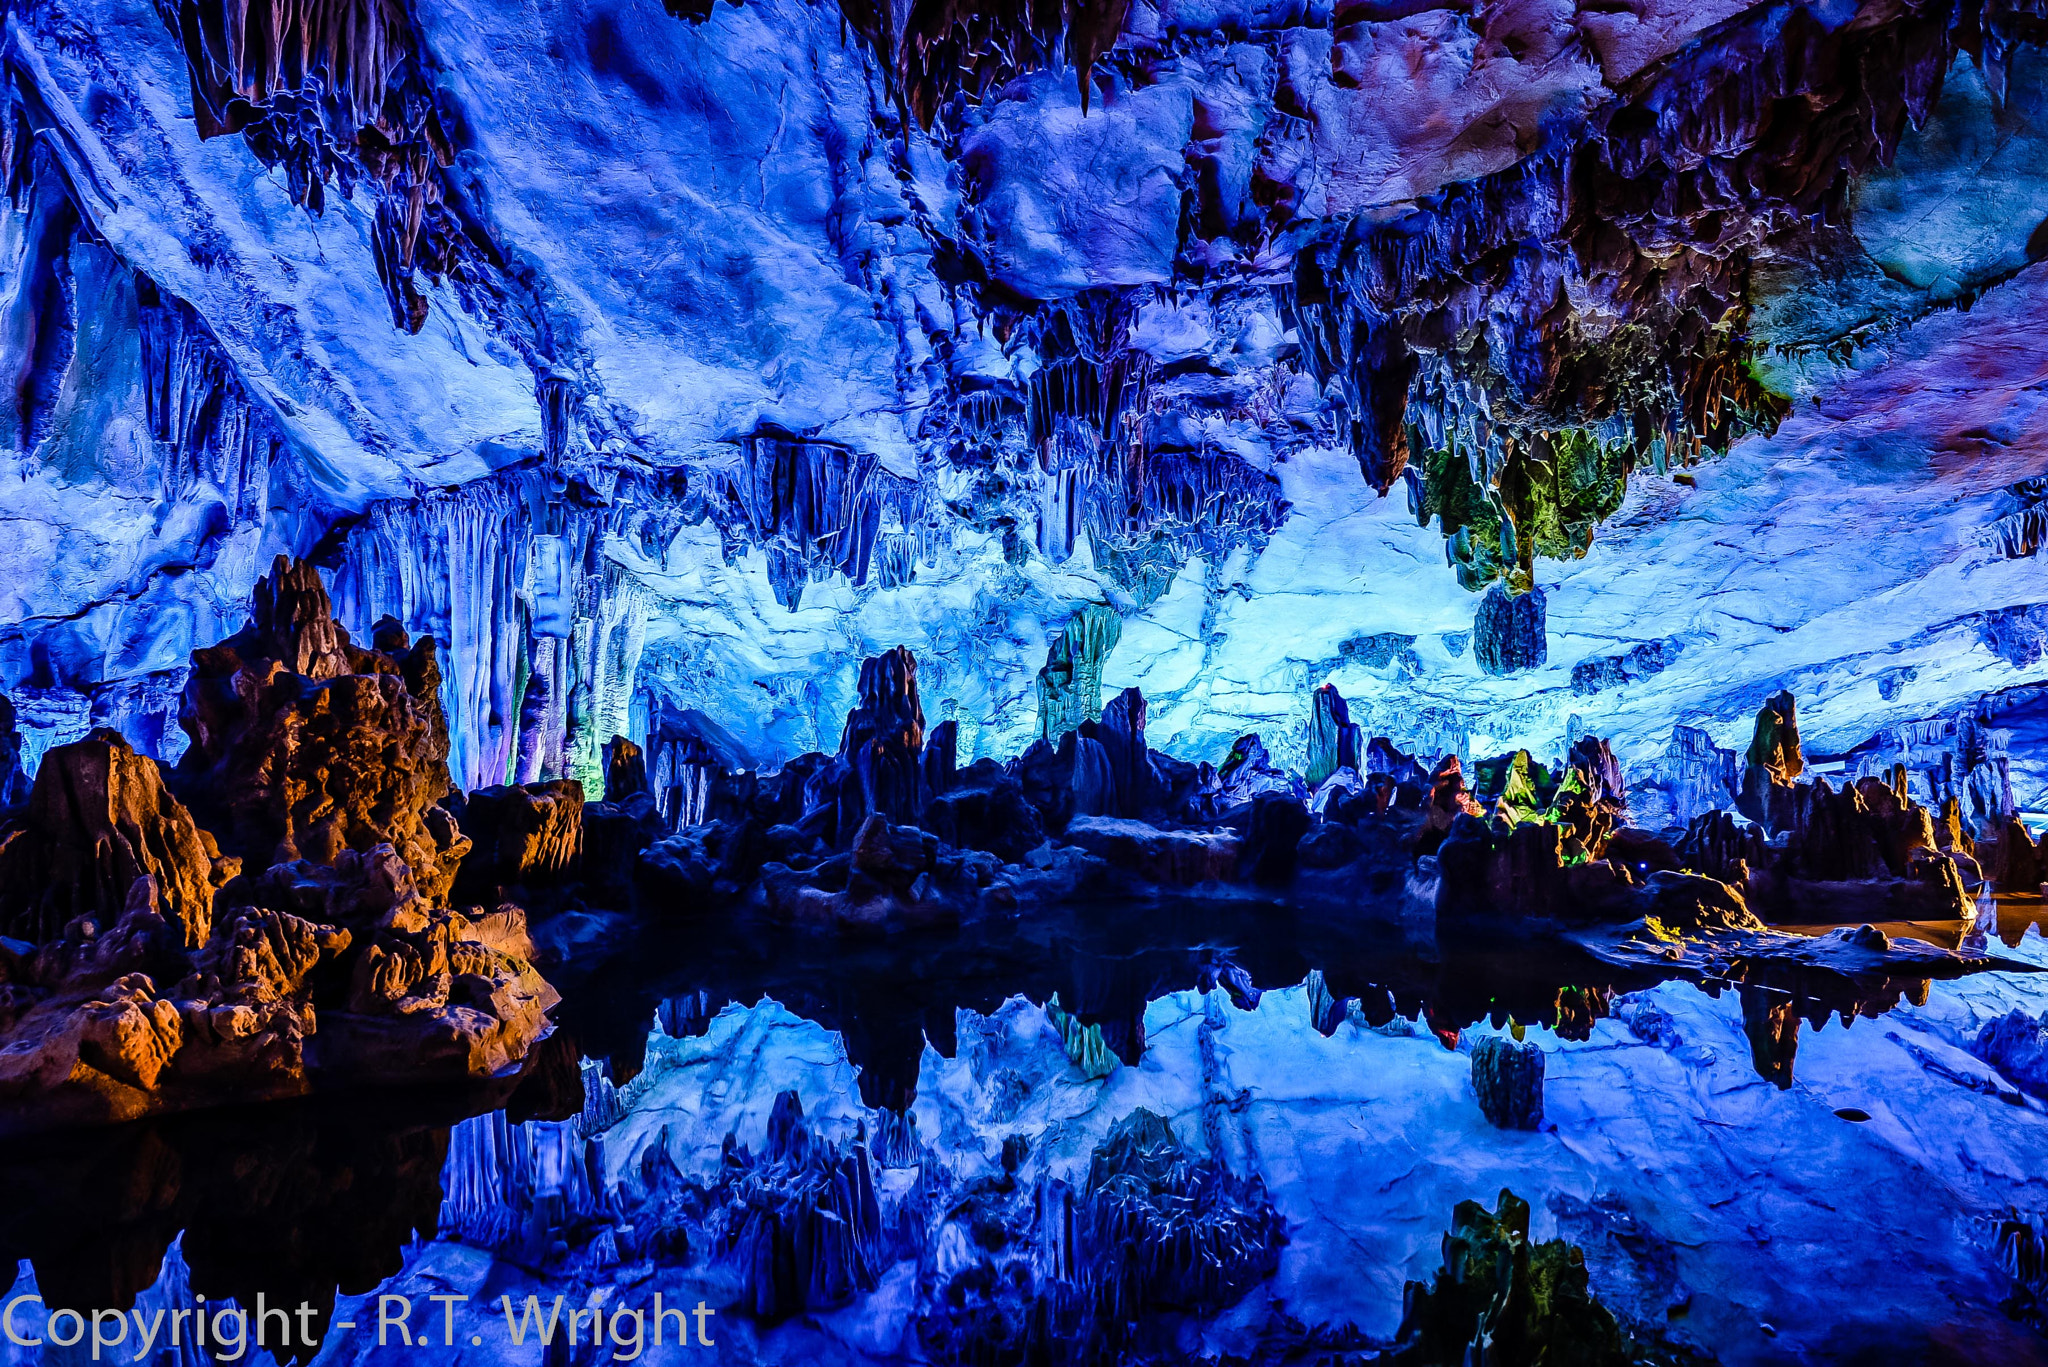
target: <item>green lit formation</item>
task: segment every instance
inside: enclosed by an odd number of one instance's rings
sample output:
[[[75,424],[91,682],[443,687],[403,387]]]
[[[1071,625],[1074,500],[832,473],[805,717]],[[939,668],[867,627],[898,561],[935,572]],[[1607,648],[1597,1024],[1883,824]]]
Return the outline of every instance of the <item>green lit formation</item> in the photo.
[[[1040,670],[1037,681],[1041,737],[1055,742],[1084,722],[1097,720],[1101,712],[1102,668],[1121,637],[1121,620],[1113,609],[1103,604],[1090,604],[1074,616],[1049,649],[1047,664]]]

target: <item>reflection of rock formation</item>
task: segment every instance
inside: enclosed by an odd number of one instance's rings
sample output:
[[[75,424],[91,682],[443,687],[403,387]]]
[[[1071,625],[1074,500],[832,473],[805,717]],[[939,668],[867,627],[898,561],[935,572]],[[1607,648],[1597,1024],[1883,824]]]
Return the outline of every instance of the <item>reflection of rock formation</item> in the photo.
[[[1533,1043],[1521,1043],[1499,1036],[1485,1036],[1474,1044],[1471,1057],[1473,1087],[1486,1118],[1499,1129],[1538,1130],[1543,1121],[1543,1083],[1545,1068],[1543,1051]]]
[[[200,1114],[10,1145],[3,1160],[16,1184],[0,1216],[0,1264],[11,1279],[18,1258],[32,1262],[40,1294],[51,1307],[126,1309],[155,1281],[172,1241],[180,1235],[193,1290],[215,1300],[230,1296],[251,1307],[260,1291],[270,1306],[312,1304],[317,1332],[324,1331],[337,1291],[360,1295],[397,1271],[414,1234],[434,1229],[450,1120],[471,1109],[503,1101],[503,1086],[428,1106],[365,1107],[358,1103],[295,1103],[252,1114]],[[147,1178],[147,1199],[137,1200],[137,1178]]]
[[[1613,1314],[1592,1297],[1584,1255],[1558,1238],[1538,1245],[1529,1238],[1530,1205],[1504,1189],[1493,1213],[1474,1200],[1459,1203],[1444,1242],[1444,1265],[1430,1284],[1408,1283],[1401,1327],[1388,1361],[1410,1367],[1471,1360],[1482,1352],[1501,1361],[1535,1361],[1560,1356],[1589,1367],[1621,1367],[1660,1360],[1660,1355],[1631,1340]]]
[[[1781,1088],[1790,1088],[1793,1078],[1793,1067],[1798,1041],[1800,1019],[1794,999],[1783,990],[1768,986],[1745,984],[1740,991],[1744,1028],[1752,1046],[1752,1058],[1758,1074]]]
[[[1539,587],[1515,594],[1496,584],[1481,600],[1477,609],[1473,631],[1473,656],[1485,673],[1503,676],[1540,667],[1548,658],[1545,594]]]

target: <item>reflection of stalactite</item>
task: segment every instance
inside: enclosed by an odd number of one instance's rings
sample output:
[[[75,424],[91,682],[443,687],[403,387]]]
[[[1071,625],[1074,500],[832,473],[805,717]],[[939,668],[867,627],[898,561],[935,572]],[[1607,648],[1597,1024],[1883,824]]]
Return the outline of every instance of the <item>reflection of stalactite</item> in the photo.
[[[450,1132],[449,1152],[443,1171],[444,1196],[437,1223],[440,1236],[487,1249],[534,1269],[545,1265],[558,1232],[602,1208],[605,1192],[594,1139],[585,1136],[594,1129],[581,1117],[559,1122],[538,1120],[511,1123],[503,1110],[461,1121]],[[586,1086],[592,1074],[602,1077],[595,1065],[585,1064]]]

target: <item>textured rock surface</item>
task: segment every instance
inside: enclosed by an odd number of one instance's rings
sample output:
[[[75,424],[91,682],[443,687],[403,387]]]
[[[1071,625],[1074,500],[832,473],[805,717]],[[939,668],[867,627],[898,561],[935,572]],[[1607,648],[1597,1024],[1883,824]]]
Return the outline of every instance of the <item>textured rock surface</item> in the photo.
[[[1538,1130],[1543,1120],[1544,1055],[1539,1046],[1490,1035],[1474,1043],[1471,1057],[1472,1085],[1488,1121],[1501,1129]]]
[[[394,622],[379,623],[373,649],[358,648],[333,618],[326,589],[310,563],[279,560],[256,587],[252,623],[227,641],[195,651],[180,720],[191,741],[177,769],[177,787],[249,862],[265,864],[305,858],[320,864],[388,842],[396,847],[429,899],[445,899],[469,844],[440,802],[449,792],[447,725],[442,710],[436,645],[430,636],[413,643]]]
[[[0,932],[33,942],[56,938],[75,917],[109,923],[120,916],[138,879],[153,879],[161,910],[186,948],[198,949],[212,937],[215,892],[240,870],[240,860],[222,856],[213,836],[197,827],[190,813],[169,792],[154,760],[138,755],[117,732],[97,732],[87,739],[57,748],[44,759],[27,806],[14,823],[0,826]]]
[[[1630,765],[1665,761],[1675,722],[1737,749],[1761,700],[1795,688],[1815,754],[1929,749],[1926,728],[1974,711],[2002,732],[2036,724],[2009,694],[2044,681],[2028,566],[2041,541],[2033,395],[2043,69],[2024,16],[2005,7],[1636,6],[1626,14],[1522,4],[1439,10],[1105,8],[1064,29],[1022,15],[884,24],[861,7],[706,6],[685,18],[604,0],[553,27],[497,6],[410,0],[357,30],[308,10],[301,42],[263,40],[272,10],[51,2],[19,13],[6,273],[16,301],[5,417],[0,679],[20,710],[25,763],[101,724],[170,761],[187,653],[238,628],[241,603],[272,554],[320,551],[343,622],[363,640],[385,613],[439,642],[453,776],[463,789],[574,778],[598,799],[611,735],[654,745],[653,717],[708,711],[760,760],[830,748],[865,659],[901,643],[921,653],[929,718],[959,721],[962,764],[1092,719],[1094,688],[1142,687],[1154,745],[1216,764],[1250,730],[1297,767],[1312,741],[1313,689],[1336,681],[1367,732],[1422,752],[1561,754],[1577,733],[1607,734]],[[1547,659],[1475,628],[1474,586],[1543,592]],[[2022,756],[2015,781],[2033,803],[2048,772]],[[1422,528],[1380,491],[1403,479]],[[1795,129],[1765,116],[1788,100],[1810,111]]]
[[[520,908],[449,910],[445,894],[469,845],[445,807],[447,738],[430,640],[411,647],[392,623],[379,629],[376,650],[358,649],[332,618],[317,573],[280,560],[256,592],[252,624],[225,643],[197,651],[183,716],[192,739],[180,776],[199,813],[175,799],[154,762],[106,730],[47,754],[28,803],[0,825],[0,910],[10,942],[0,972],[0,1132],[130,1120],[153,1113],[280,1098],[338,1085],[477,1084],[516,1073],[547,1030],[558,996],[531,965],[535,952]],[[579,793],[565,835],[503,822],[493,832],[492,871],[553,869],[581,837]],[[225,855],[203,820],[213,821],[246,856]]]

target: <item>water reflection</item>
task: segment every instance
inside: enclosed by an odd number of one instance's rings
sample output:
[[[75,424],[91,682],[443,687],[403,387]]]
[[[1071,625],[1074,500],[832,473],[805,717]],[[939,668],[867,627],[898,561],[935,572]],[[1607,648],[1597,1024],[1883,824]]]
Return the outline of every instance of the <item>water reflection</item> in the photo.
[[[127,1308],[153,1282],[180,1233],[193,1290],[212,1300],[314,1306],[324,1326],[338,1294],[363,1294],[400,1270],[414,1234],[432,1235],[441,1212],[451,1124],[502,1109],[493,1132],[510,1135],[522,1120],[566,1118],[586,1105],[582,1058],[601,1060],[611,1083],[623,1085],[642,1068],[650,1022],[669,1036],[700,1035],[725,1005],[768,998],[844,1037],[865,1105],[885,1112],[872,1138],[883,1165],[887,1115],[913,1100],[926,1041],[951,1056],[959,1010],[991,1015],[1011,996],[1059,1003],[1127,1064],[1144,1054],[1146,1004],[1179,990],[1220,988],[1246,1008],[1265,990],[1308,982],[1311,1020],[1327,1036],[1349,1017],[1377,1027],[1399,1016],[1421,1020],[1447,1047],[1477,1021],[1544,1026],[1583,1041],[1617,995],[1687,976],[1715,995],[1736,989],[1757,1074],[1790,1087],[1801,1024],[1821,1025],[1833,1014],[1878,1016],[1903,999],[1925,1002],[1928,980],[1777,960],[1729,960],[1713,975],[1654,961],[1619,965],[1568,941],[1436,934],[1435,925],[1394,917],[1314,913],[1277,903],[1192,901],[1149,905],[1073,905],[1062,914],[865,940],[736,922],[652,925],[631,933],[594,967],[553,970],[565,993],[560,1029],[518,1084],[461,1096],[372,1096],[194,1115],[7,1145],[0,1153],[11,1193],[0,1209],[0,1266],[28,1258],[48,1306]],[[2040,900],[2000,899],[1996,931],[2009,945],[2040,916]],[[479,1245],[517,1244],[516,1231],[462,1231]]]
[[[602,1059],[620,1086],[639,1073],[650,1020],[671,1036],[693,1036],[728,1003],[751,1004],[766,996],[844,1036],[867,1106],[900,1109],[912,1101],[925,1042],[951,1056],[958,1010],[989,1014],[1011,996],[1058,1002],[1129,1064],[1142,1057],[1145,1006],[1174,991],[1223,987],[1246,1006],[1264,989],[1320,980],[1317,1026],[1326,1034],[1353,1009],[1370,1025],[1417,1017],[1449,1044],[1475,1023],[1541,1025],[1569,1040],[1584,1040],[1615,995],[1675,979],[1695,980],[1711,993],[1740,986],[1783,1044],[1758,1055],[1759,1074],[1786,1083],[1799,1019],[1818,1026],[1834,1015],[1876,1016],[1902,1000],[1925,1001],[1928,977],[1740,954],[1703,968],[1637,954],[1622,962],[1555,937],[1446,933],[1401,917],[1345,916],[1288,905],[1191,899],[1181,903],[1076,905],[1058,915],[861,939],[744,922],[653,926],[588,976],[568,980],[562,1017],[585,1055]],[[1896,934],[1956,946],[1963,936],[1893,925]],[[1817,936],[1838,927],[1812,926],[1799,929]]]
[[[326,1325],[337,1294],[364,1293],[398,1271],[416,1230],[431,1236],[442,1198],[441,1179],[452,1124],[502,1107],[517,1118],[571,1114],[582,1097],[560,1092],[564,1061],[573,1077],[576,1060],[565,1039],[550,1043],[519,1084],[444,1093],[387,1093],[210,1111],[76,1133],[40,1136],[0,1146],[0,1171],[7,1173],[7,1197],[0,1205],[0,1275],[11,1286],[24,1259],[33,1267],[37,1291],[49,1309],[128,1309],[157,1279],[177,1238],[193,1291],[211,1301],[315,1307],[317,1325]]]

